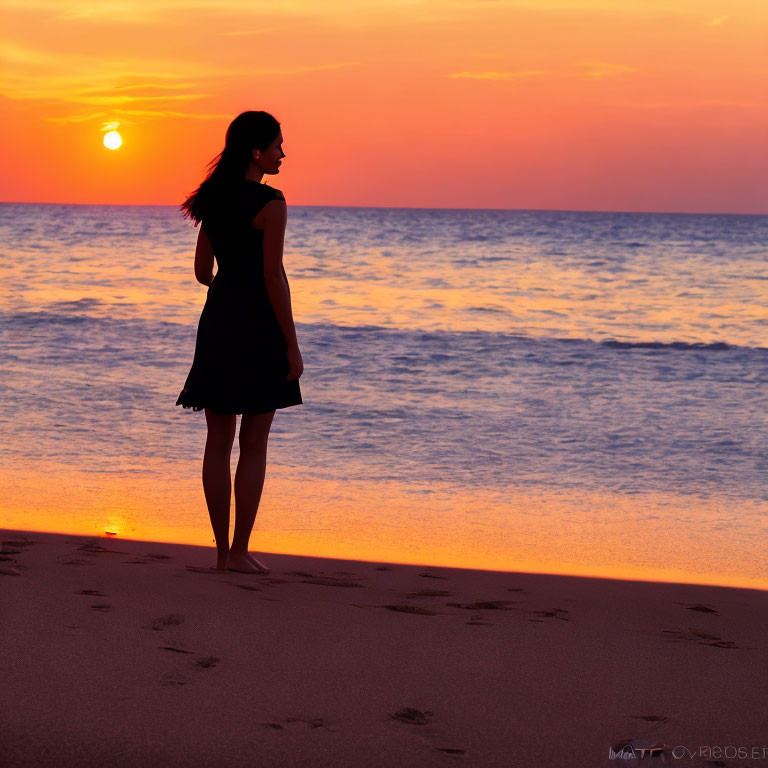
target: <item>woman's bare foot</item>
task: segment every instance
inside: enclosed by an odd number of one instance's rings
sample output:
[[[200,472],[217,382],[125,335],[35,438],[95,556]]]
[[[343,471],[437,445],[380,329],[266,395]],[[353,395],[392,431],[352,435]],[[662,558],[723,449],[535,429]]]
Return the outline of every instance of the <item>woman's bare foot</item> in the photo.
[[[251,554],[248,552],[246,552],[246,557],[252,562],[254,566],[268,573],[270,569],[265,564],[258,560]]]
[[[238,572],[265,574],[270,570],[261,564],[257,560],[249,558],[248,553],[241,555],[230,555],[227,561],[227,570]]]

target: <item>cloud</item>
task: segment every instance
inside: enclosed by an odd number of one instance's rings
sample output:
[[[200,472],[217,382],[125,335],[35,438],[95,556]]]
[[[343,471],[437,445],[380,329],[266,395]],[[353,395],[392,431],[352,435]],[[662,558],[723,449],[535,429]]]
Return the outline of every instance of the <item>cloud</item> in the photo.
[[[106,0],[3,0],[3,11],[17,9],[27,13],[46,14],[46,19],[76,24],[154,24],[161,23],[182,26],[188,23],[190,16],[210,14],[248,17],[251,24],[255,14],[265,20],[278,18],[289,21],[300,18],[326,18],[346,22],[377,11],[392,17],[400,15],[404,24],[403,12],[411,13],[422,5],[429,11],[430,1],[419,0],[367,0],[363,5],[357,0],[331,0],[314,6],[304,0],[283,0],[270,4],[251,0]],[[471,11],[471,2],[467,1],[460,4],[463,10]]]
[[[103,112],[93,113],[82,115],[76,115],[56,117],[47,117],[42,119],[48,122],[61,123],[65,124],[72,123],[75,124],[95,120],[101,117],[105,117],[109,113]]]
[[[758,108],[765,109],[767,105],[762,101],[739,101],[723,99],[711,99],[709,100],[666,102],[620,102],[600,103],[599,106],[608,107],[659,110],[666,109],[677,110],[719,107],[750,109]]]
[[[229,30],[221,31],[217,33],[220,36],[246,37],[253,36],[258,36],[262,37],[272,34],[276,34],[285,32],[287,28],[285,27],[274,27],[270,28],[251,29],[233,30]]]
[[[470,72],[466,71],[447,74],[448,78],[456,78],[498,80],[504,80],[526,78],[547,75],[548,73],[542,70],[525,70],[521,71],[514,71],[502,72],[492,71]]]
[[[502,72],[496,71],[480,71],[472,72],[468,71],[452,73],[445,75],[450,78],[460,78],[490,80],[509,80],[542,77],[558,78],[558,77],[594,80],[618,76],[638,71],[636,68],[625,65],[599,61],[577,62],[575,71],[518,70]]]
[[[223,83],[243,78],[289,76],[318,71],[341,69],[360,65],[359,61],[343,61],[284,67],[239,68],[217,65],[198,58],[193,60],[140,56],[135,57],[56,52],[20,45],[12,41],[0,39],[0,64],[3,70],[0,94],[16,102],[43,102],[90,109],[75,114],[46,118],[54,122],[82,122],[105,114],[92,112],[92,107],[108,107],[111,115],[119,114],[150,118],[170,116],[200,119],[221,119],[229,116],[204,112],[193,114],[178,109],[194,102],[200,102],[214,95]]]
[[[173,96],[127,96],[122,94],[110,95],[106,94],[102,95],[91,95],[82,93],[73,94],[67,98],[68,101],[86,105],[101,105],[110,106],[121,105],[130,106],[139,103],[145,104],[154,103],[164,103],[187,102],[194,101],[208,97],[209,94],[202,93],[192,94],[181,94]]]
[[[183,112],[164,110],[165,111],[112,109],[109,113],[104,112],[81,115],[73,115],[57,117],[44,117],[43,121],[64,124],[86,122],[110,115],[118,114],[121,118],[118,124],[128,124],[137,125],[137,121],[129,119],[124,115],[129,115],[142,118],[142,120],[161,119],[172,117],[181,117],[190,119],[209,120],[231,120],[232,114],[187,113]],[[108,125],[104,121],[101,125]],[[99,130],[107,130],[105,127]]]
[[[34,12],[46,14],[48,20],[79,23],[151,24],[160,22],[181,25],[186,23],[186,16],[196,11],[211,11],[250,14],[254,12],[254,0],[155,0],[151,2],[142,2],[118,0],[44,0],[3,0],[4,10],[19,9],[27,13]],[[301,0],[295,0],[293,8],[284,0],[279,9],[281,15],[290,16],[302,10]]]
[[[202,83],[230,77],[241,72],[206,62],[164,58],[89,55],[85,54],[56,52],[21,45],[5,40],[0,40],[0,60],[3,70],[0,92],[12,99],[48,99],[90,104],[91,99],[98,100],[99,94],[119,97],[128,102],[139,98],[129,91],[143,88],[158,91],[181,91],[200,88]],[[141,98],[153,99],[162,98],[171,100],[197,97],[202,94],[170,94],[160,95],[146,95]]]
[[[638,71],[636,68],[625,65],[599,61],[580,62],[576,66],[582,68],[582,72],[569,75],[570,76],[583,77],[589,79],[601,79],[605,77],[612,77]]]

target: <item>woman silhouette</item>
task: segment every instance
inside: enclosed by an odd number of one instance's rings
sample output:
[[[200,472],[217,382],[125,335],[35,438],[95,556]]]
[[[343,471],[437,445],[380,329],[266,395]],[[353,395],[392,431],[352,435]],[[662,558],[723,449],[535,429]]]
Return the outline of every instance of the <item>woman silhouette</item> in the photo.
[[[248,111],[236,116],[227,129],[224,150],[209,164],[216,167],[180,207],[185,217],[202,224],[197,241],[194,266],[196,279],[209,288],[199,320],[192,366],[176,404],[197,411],[204,409],[208,428],[202,470],[203,489],[217,546],[217,569],[253,573],[269,573],[268,567],[248,553],[248,544],[262,493],[266,467],[267,441],[275,409],[302,404],[299,379],[304,369],[293,320],[289,286],[282,262],[287,210],[285,199],[281,191],[260,182],[264,174],[279,174],[283,138],[278,120],[264,111]],[[231,548],[229,542],[231,484],[230,459],[238,414],[242,414],[239,435],[240,454],[235,475],[235,527]],[[214,255],[218,270],[213,277]]]

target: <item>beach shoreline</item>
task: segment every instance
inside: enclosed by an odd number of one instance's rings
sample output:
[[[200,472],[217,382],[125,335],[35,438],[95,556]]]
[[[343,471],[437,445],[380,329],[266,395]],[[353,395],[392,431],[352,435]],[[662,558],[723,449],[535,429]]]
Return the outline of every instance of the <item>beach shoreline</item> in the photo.
[[[768,592],[755,589],[378,563],[254,552],[272,568],[268,576],[213,571],[214,547],[0,529],[4,547],[0,572],[4,672],[1,712],[3,765],[217,766],[234,763],[258,766],[434,766],[457,763],[474,766],[616,766],[620,748],[661,748],[668,763],[716,765],[717,749],[761,748],[765,737],[763,709],[768,644]]]

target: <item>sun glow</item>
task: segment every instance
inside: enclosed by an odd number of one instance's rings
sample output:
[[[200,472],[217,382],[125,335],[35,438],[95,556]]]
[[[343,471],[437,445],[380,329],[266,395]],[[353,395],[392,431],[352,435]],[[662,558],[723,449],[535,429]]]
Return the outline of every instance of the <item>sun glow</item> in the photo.
[[[103,138],[103,142],[105,147],[111,150],[115,150],[119,148],[122,144],[122,139],[119,133],[113,130],[106,133]]]

